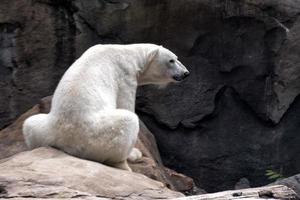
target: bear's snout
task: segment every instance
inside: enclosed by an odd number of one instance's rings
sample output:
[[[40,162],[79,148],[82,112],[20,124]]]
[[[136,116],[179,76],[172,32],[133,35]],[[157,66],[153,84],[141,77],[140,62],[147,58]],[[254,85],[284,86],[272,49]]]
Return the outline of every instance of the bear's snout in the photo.
[[[188,72],[190,71],[185,71],[185,72],[179,75],[179,74],[173,76],[172,78],[177,81],[181,81],[187,77],[187,75],[188,77],[190,73]]]

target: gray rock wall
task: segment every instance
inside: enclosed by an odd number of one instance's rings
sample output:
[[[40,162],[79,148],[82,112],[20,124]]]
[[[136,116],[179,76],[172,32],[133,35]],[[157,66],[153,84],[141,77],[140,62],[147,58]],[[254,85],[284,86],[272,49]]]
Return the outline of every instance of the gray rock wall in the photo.
[[[299,157],[300,153],[300,101],[299,97],[300,89],[300,0],[294,0],[154,0],[1,0],[0,8],[0,128],[6,125],[37,102],[41,97],[52,94],[59,79],[68,66],[89,47],[98,43],[129,43],[148,42],[161,44],[175,52],[193,74],[181,84],[169,86],[162,90],[149,86],[140,88],[137,99],[137,112],[157,138],[164,162],[168,166],[193,177],[199,186],[209,191],[213,191],[232,188],[241,178],[247,178],[252,186],[262,185],[268,182],[264,174],[267,168],[282,172],[286,176],[294,174],[300,171]]]

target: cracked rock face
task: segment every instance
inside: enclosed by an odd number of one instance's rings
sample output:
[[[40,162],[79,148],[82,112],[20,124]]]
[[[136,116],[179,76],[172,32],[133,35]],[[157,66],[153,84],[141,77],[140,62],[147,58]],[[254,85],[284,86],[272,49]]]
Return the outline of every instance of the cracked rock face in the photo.
[[[164,163],[168,166],[193,177],[201,188],[211,191],[230,189],[242,178],[248,178],[252,187],[267,183],[264,170],[269,169],[282,172],[286,177],[300,171],[299,153],[300,131],[299,123],[300,103],[299,95],[300,89],[300,39],[300,0],[245,0],[241,1],[231,0],[180,0],[176,1],[168,0],[72,0],[53,1],[47,0],[25,0],[21,1],[1,0],[0,7],[0,127],[4,127],[16,117],[38,102],[39,98],[52,94],[59,79],[68,66],[89,47],[97,43],[129,43],[148,42],[161,44],[175,52],[191,72],[191,76],[181,84],[171,85],[162,90],[152,87],[141,87],[137,96],[137,111],[148,127],[156,136]]]

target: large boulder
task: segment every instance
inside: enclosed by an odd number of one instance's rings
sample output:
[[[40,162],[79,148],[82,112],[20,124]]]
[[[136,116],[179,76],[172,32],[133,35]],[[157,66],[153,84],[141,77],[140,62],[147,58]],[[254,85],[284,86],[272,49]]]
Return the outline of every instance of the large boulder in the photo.
[[[295,158],[299,155],[300,131],[299,123],[300,103],[300,69],[299,64],[300,38],[300,0],[164,0],[88,0],[22,0],[18,1],[0,0],[0,127],[5,127],[19,115],[37,103],[41,97],[52,94],[57,83],[63,73],[76,58],[89,47],[97,43],[127,43],[148,42],[161,44],[175,52],[192,73],[189,79],[178,85],[172,85],[162,90],[151,87],[142,87],[138,94],[137,107],[138,113],[150,130],[155,134],[164,163],[169,167],[193,177],[199,186],[210,191],[230,189],[242,178],[247,178],[252,186],[264,185],[269,181],[264,175],[266,170],[282,171],[286,177],[300,172],[300,160]]]
[[[75,199],[155,199],[165,199],[185,196],[183,194],[169,190],[161,183],[148,178],[143,175],[113,168],[94,162],[80,159],[66,154],[60,151],[50,148],[43,147],[30,151],[23,152],[8,158],[0,161],[0,198],[20,199],[21,198],[51,198],[56,199],[60,198]]]

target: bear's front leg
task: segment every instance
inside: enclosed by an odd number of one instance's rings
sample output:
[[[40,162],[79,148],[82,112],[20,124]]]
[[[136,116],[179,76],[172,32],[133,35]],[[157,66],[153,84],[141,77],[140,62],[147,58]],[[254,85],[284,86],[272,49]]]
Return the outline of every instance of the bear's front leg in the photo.
[[[127,162],[127,160],[117,163],[110,164],[112,165],[110,166],[117,168],[125,170],[132,172],[132,170],[129,166]]]

